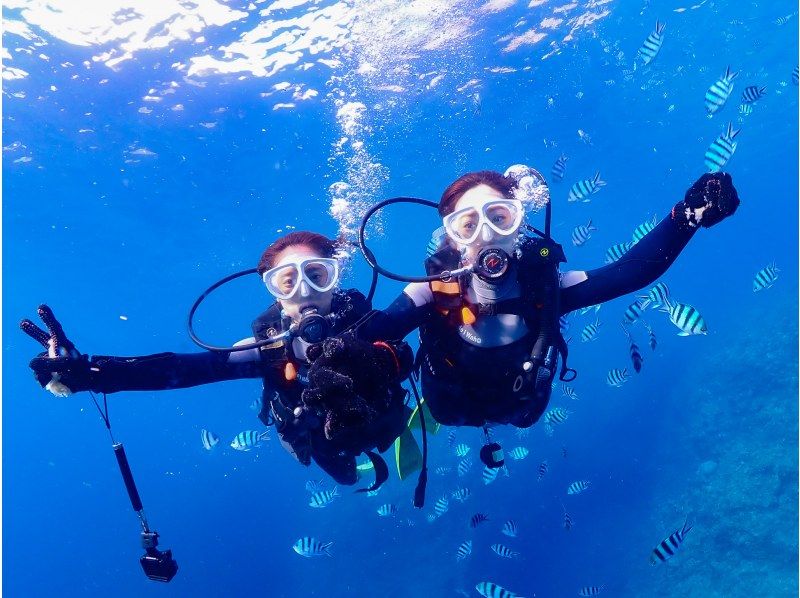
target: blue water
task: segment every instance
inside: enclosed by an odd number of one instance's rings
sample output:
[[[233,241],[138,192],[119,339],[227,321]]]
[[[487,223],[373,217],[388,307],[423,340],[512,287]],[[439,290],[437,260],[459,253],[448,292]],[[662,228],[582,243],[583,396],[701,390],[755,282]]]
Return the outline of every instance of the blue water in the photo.
[[[524,596],[574,596],[584,585],[604,586],[608,596],[792,596],[797,591],[797,354],[798,88],[790,76],[797,63],[798,23],[793,2],[567,2],[528,7],[525,2],[300,2],[277,4],[209,1],[200,4],[107,2],[91,10],[69,3],[5,2],[3,109],[3,590],[10,596],[274,595],[280,596],[477,596],[475,584],[489,580]],[[138,523],[120,481],[106,429],[87,395],[58,400],[36,386],[26,365],[38,348],[16,326],[46,301],[81,352],[122,356],[197,351],[186,333],[186,311],[201,290],[228,273],[255,265],[264,247],[292,227],[353,238],[351,215],[384,198],[405,194],[434,199],[463,172],[527,163],[547,174],[561,151],[569,156],[565,181],[552,184],[555,234],[565,246],[569,269],[601,266],[605,250],[654,214],[661,218],[704,171],[703,152],[731,120],[742,131],[728,169],[743,201],[736,215],[715,228],[700,231],[664,278],[675,296],[701,309],[710,335],[682,338],[663,314],[647,312],[660,344],[650,352],[641,327],[635,329],[645,357],[644,371],[618,390],[604,384],[608,369],[629,366],[626,340],[616,327],[630,296],[604,304],[598,315],[606,325],[595,343],[578,343],[579,331],[594,315],[572,315],[571,365],[579,370],[577,403],[554,392],[552,403],[573,412],[549,439],[538,425],[522,440],[510,428],[496,430],[504,447],[527,446],[532,453],[486,487],[476,464],[467,478],[431,474],[425,510],[411,508],[414,481],[391,479],[377,497],[344,494],[326,509],[310,509],[304,482],[324,475],[296,464],[273,439],[255,453],[237,453],[226,445],[241,430],[262,428],[248,406],[260,392],[259,381],[236,381],[177,391],[121,393],[108,396],[114,437],[124,442],[151,524],[174,551],[181,570],[168,586],[146,580],[139,567]],[[388,268],[418,275],[436,214],[423,207],[400,206],[387,211],[370,234],[374,250]],[[221,345],[249,335],[249,322],[271,302],[256,278],[231,283],[204,305],[199,330]],[[648,565],[650,550],[688,518],[695,524],[678,556],[658,568]],[[703,105],[704,92],[729,66],[741,72],[725,108],[709,119]],[[665,43],[655,62],[631,72],[633,58],[658,19],[666,22]],[[568,186],[599,171],[608,183],[588,204],[566,204]],[[331,558],[301,559],[290,547],[304,534],[334,542]],[[434,502],[460,485],[471,487],[472,497],[429,524]],[[431,468],[456,465],[443,432],[431,439]],[[781,271],[775,287],[753,294],[753,275],[774,259]],[[743,87],[758,84],[769,89],[749,117],[737,109]],[[586,247],[572,248],[569,233],[591,217],[598,230]],[[345,284],[367,290],[370,271],[356,255]],[[375,307],[386,307],[403,286],[382,279],[375,297]],[[522,553],[521,561],[501,560],[488,547],[498,541]],[[201,448],[200,429],[213,429],[223,440],[211,453]],[[460,429],[456,437],[478,451],[482,437],[476,429]],[[470,559],[456,564],[454,551],[468,537],[475,541]],[[584,495],[566,496],[566,485],[581,478],[593,482]],[[387,501],[399,506],[395,518],[379,518],[375,510]],[[516,539],[498,533],[510,517],[521,530]],[[491,519],[475,531],[466,523],[476,511]],[[540,483],[536,470],[544,459],[551,467]],[[564,531],[562,503],[575,525]],[[360,102],[355,121],[345,115]]]

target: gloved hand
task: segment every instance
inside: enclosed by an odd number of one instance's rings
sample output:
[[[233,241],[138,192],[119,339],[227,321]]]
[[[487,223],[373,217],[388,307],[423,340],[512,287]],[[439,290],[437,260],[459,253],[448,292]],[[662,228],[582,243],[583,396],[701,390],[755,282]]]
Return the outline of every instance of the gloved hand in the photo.
[[[27,318],[21,321],[20,328],[27,334],[42,345],[46,350],[33,359],[29,365],[40,385],[58,397],[65,397],[75,392],[90,390],[90,380],[92,373],[90,367],[89,356],[81,354],[67,337],[58,321],[49,307],[43,304],[37,310],[39,316],[49,331],[47,333]]]
[[[701,176],[686,192],[685,199],[674,206],[671,215],[673,220],[681,226],[692,228],[699,226],[707,228],[716,224],[734,213],[740,204],[739,196],[728,173],[707,173]]]
[[[380,343],[376,345],[357,339],[354,334],[347,333],[341,336],[329,338],[307,350],[307,355],[312,362],[309,372],[309,386],[302,393],[302,400],[309,408],[326,411],[324,429],[326,438],[332,439],[346,431],[364,426],[374,419],[377,413],[386,409],[391,398],[390,387],[398,381],[399,371],[397,358],[390,347]]]

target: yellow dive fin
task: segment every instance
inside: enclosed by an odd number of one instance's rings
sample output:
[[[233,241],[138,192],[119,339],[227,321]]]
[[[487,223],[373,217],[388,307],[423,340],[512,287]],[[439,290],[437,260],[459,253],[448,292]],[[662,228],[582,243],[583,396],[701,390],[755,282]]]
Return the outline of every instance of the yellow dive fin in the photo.
[[[410,429],[406,427],[400,436],[394,442],[396,463],[399,479],[404,480],[414,472],[420,470],[422,465],[422,454],[418,444]]]
[[[427,433],[435,435],[439,430],[441,426],[433,417],[424,399],[422,401],[422,406],[424,413]],[[419,407],[415,407],[408,422],[408,429],[412,430],[421,429],[421,425],[418,411]]]

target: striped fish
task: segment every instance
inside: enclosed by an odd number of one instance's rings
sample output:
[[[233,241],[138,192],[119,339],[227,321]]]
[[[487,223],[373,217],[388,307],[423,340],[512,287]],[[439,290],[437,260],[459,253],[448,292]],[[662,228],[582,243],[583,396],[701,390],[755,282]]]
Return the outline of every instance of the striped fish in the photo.
[[[669,303],[660,310],[669,313],[670,321],[682,331],[678,333],[678,336],[700,335],[706,335],[708,332],[704,319],[698,310],[691,305],[675,302],[675,304]]]
[[[335,498],[340,496],[338,491],[338,487],[334,486],[333,490],[323,490],[312,494],[309,506],[316,508],[323,508],[329,505]]]
[[[515,434],[517,438],[522,440],[527,439],[530,433],[530,429],[528,428],[516,428],[515,430]]]
[[[558,182],[562,181],[566,171],[566,163],[568,159],[566,155],[562,153],[556,161],[553,166],[551,171],[554,181]]]
[[[669,290],[666,284],[662,282],[659,282],[650,289],[647,295],[638,297],[641,299],[645,299],[649,301],[651,307],[656,308],[665,306],[669,302],[670,296]]]
[[[580,315],[584,315],[593,309],[594,309],[595,313],[599,311],[602,305],[603,304],[597,304],[589,306],[580,309],[579,311]]]
[[[655,228],[656,224],[656,216],[653,216],[651,220],[646,221],[636,227],[633,232],[632,237],[632,244],[638,243],[641,239]]]
[[[596,338],[600,327],[602,325],[598,318],[594,323],[587,324],[583,329],[581,333],[581,338],[582,342],[588,342]]]
[[[650,559],[651,564],[654,565],[666,561],[673,556],[684,540],[687,534],[692,528],[687,519],[681,529],[677,530],[657,545],[652,551]]]
[[[591,218],[586,225],[580,225],[574,228],[572,232],[572,242],[575,247],[581,246],[587,242],[591,237],[591,233],[597,230],[592,224]]]
[[[570,189],[568,197],[569,202],[581,201],[586,202],[590,201],[588,198],[593,194],[598,192],[600,188],[606,185],[606,182],[600,179],[600,174],[598,171],[593,178],[582,180],[574,184]]]
[[[654,31],[652,31],[637,52],[637,59],[642,61],[642,65],[645,66],[655,59],[662,46],[664,39],[662,34],[665,26],[657,20]],[[636,69],[637,61],[634,61],[634,70]]]
[[[567,491],[567,495],[576,495],[581,493],[585,491],[590,486],[590,482],[585,480],[580,480],[572,483],[568,486]]]
[[[501,533],[509,537],[517,537],[518,533],[517,525],[514,521],[510,519],[510,520],[506,521],[502,528]]]
[[[474,529],[484,522],[488,521],[488,516],[482,513],[477,513],[471,517],[470,522],[470,527]]]
[[[729,65],[724,75],[712,85],[705,93],[705,104],[708,114],[713,114],[722,108],[733,90],[733,80],[738,76],[739,72],[731,72]]]
[[[219,441],[219,437],[214,433],[205,429],[201,429],[201,439],[203,446],[206,450],[211,450]]]
[[[797,15],[797,12],[786,15],[778,17],[774,22],[778,25],[782,26],[789,22],[793,17]]]
[[[559,327],[560,331],[562,334],[567,331],[568,331],[570,327],[570,323],[566,314],[559,317]]]
[[[426,248],[426,256],[430,257],[440,250],[446,238],[446,230],[443,226],[434,230]]]
[[[249,406],[249,408],[256,413],[260,413],[262,409],[263,405],[263,398],[260,394],[256,399],[255,398]]]
[[[315,480],[310,480],[305,483],[305,488],[309,493],[313,493],[317,492],[323,488],[324,484],[323,480],[313,481]]]
[[[573,522],[570,516],[567,512],[568,511],[564,510],[564,521],[563,523],[565,530],[569,531],[572,527],[573,526]]]
[[[447,466],[440,466],[435,469],[435,473],[438,475],[445,475],[449,473],[452,469],[451,467]]]
[[[388,503],[383,505],[377,509],[377,514],[382,517],[394,516],[397,512],[397,508],[394,504]]]
[[[753,109],[752,104],[746,104],[744,103],[740,105],[739,109],[739,113],[743,116],[748,116],[753,113]],[[741,123],[741,118],[740,121]]]
[[[457,472],[459,477],[463,477],[471,468],[473,464],[473,460],[467,457],[460,460],[457,467]]]
[[[522,596],[504,588],[492,582],[484,581],[477,584],[475,587],[479,594],[485,598],[523,598]]]
[[[381,489],[380,487],[374,490],[367,490],[366,495],[368,497],[372,497],[377,496]]]
[[[615,368],[609,371],[606,378],[606,383],[610,386],[615,387],[619,387],[628,380],[629,376],[626,368],[620,369]]]
[[[434,509],[436,516],[440,516],[447,512],[449,508],[449,501],[445,495],[437,500],[434,506]]]
[[[495,481],[501,468],[491,468],[485,465],[482,472],[482,480],[485,486]]]
[[[754,278],[753,287],[754,292],[769,288],[775,283],[778,277],[779,270],[773,261],[773,263],[758,271]]]
[[[642,315],[649,304],[649,299],[643,299],[639,298],[627,307],[624,313],[625,320],[630,323],[635,323]]]
[[[579,596],[583,597],[587,597],[596,596],[602,592],[605,588],[605,584],[600,586],[585,586],[579,590]]]
[[[651,350],[655,350],[657,346],[657,340],[656,336],[654,332],[648,323],[643,321],[645,327],[648,331],[649,337],[649,345]]]
[[[465,457],[469,452],[471,450],[469,446],[463,443],[460,443],[454,447],[454,452],[455,456],[460,457]]]
[[[563,384],[562,387],[563,395],[572,400],[580,400],[577,394],[573,388],[566,384]]]
[[[749,86],[744,89],[742,96],[742,104],[752,104],[756,102],[762,98],[766,93],[766,86]]]
[[[793,84],[798,85],[800,81],[800,68],[799,66],[795,66],[793,70],[791,75]]]
[[[301,556],[308,558],[322,556],[332,556],[330,552],[330,548],[334,542],[321,542],[315,538],[306,536],[298,539],[292,547],[295,552]]]
[[[447,439],[448,445],[451,449],[454,446],[456,437],[456,431],[455,429],[451,429],[448,433]]]
[[[435,514],[433,513],[429,513],[428,515],[427,513],[426,519],[428,522],[429,523],[433,523],[436,519],[437,518]]]
[[[459,561],[463,560],[472,554],[472,540],[467,540],[462,543],[458,548],[456,552],[456,560]]]
[[[498,543],[491,545],[491,549],[499,556],[503,558],[514,559],[519,557],[520,553],[511,549],[503,544]]]
[[[521,460],[525,458],[529,455],[530,451],[526,448],[521,446],[513,449],[508,454],[515,460]]]
[[[460,487],[451,494],[452,498],[459,501],[463,503],[471,494],[469,488],[464,487]]]
[[[628,252],[633,245],[633,243],[625,242],[616,244],[608,248],[605,255],[605,263],[609,264],[613,263],[617,261],[624,255]]]
[[[716,138],[707,149],[704,155],[704,162],[709,171],[713,173],[721,171],[735,152],[738,142],[734,141],[735,137],[739,134],[740,130],[734,130],[731,122],[729,122],[725,133]]]
[[[640,373],[642,367],[643,359],[637,344],[636,344],[632,335],[625,325],[621,325],[626,335],[630,345],[629,350],[633,367],[636,373]]]
[[[565,422],[568,418],[571,413],[570,411],[562,407],[555,407],[545,413],[544,418],[545,423],[550,424],[560,424]]]
[[[261,442],[269,439],[268,430],[260,433],[258,431],[250,430],[239,432],[230,444],[231,447],[237,450],[246,452],[259,446]]]
[[[548,467],[548,462],[546,460],[541,462],[538,468],[538,474],[537,481],[541,481],[546,474],[547,474],[549,466]]]

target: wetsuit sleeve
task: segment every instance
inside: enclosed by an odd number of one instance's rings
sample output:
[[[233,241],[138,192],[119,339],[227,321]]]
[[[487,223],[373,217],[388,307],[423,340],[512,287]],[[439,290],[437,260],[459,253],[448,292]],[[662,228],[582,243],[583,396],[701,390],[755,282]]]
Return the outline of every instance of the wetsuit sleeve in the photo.
[[[92,356],[89,363],[89,389],[97,392],[110,393],[128,390],[161,390],[191,387],[221,381],[248,378],[260,378],[263,374],[263,366],[260,360],[238,361],[229,360],[229,353],[206,352],[189,354],[163,353],[138,357]]]
[[[665,273],[696,232],[696,228],[680,227],[668,215],[651,232],[646,235],[615,263],[585,272],[586,278],[574,284],[570,284],[570,274],[564,277],[560,294],[560,311],[562,315],[577,309],[601,303],[638,290],[654,282]]]
[[[359,338],[371,342],[382,340],[401,340],[422,324],[432,311],[432,304],[425,303],[418,306],[409,295],[403,292],[385,311],[377,311],[359,328],[357,333]]]

